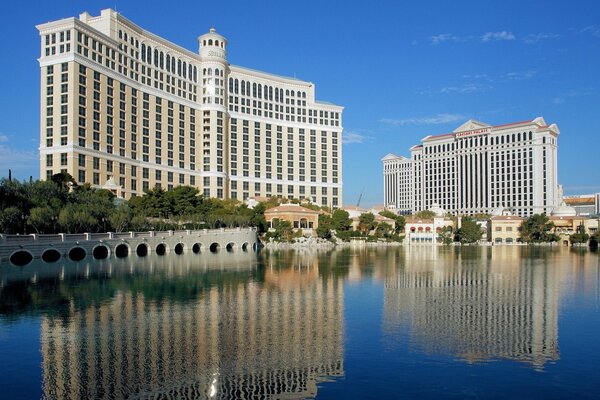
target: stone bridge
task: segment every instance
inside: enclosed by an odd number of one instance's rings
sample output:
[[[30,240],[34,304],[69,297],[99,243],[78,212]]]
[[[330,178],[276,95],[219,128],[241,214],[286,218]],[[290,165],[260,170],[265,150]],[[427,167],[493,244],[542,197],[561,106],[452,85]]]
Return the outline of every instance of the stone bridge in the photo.
[[[243,251],[241,252],[255,251],[258,247],[258,240],[256,228],[236,228],[226,229],[222,228],[213,230],[200,230],[172,231],[158,232],[154,231],[146,232],[61,234],[49,235],[0,235],[0,264],[7,263],[19,266],[27,265],[35,259],[40,259],[48,263],[53,263],[64,257],[74,261],[80,261],[87,257],[91,257],[95,259],[105,259],[110,257],[123,258],[134,255],[144,257],[152,253],[162,256],[168,253],[179,255],[186,253],[214,253]]]

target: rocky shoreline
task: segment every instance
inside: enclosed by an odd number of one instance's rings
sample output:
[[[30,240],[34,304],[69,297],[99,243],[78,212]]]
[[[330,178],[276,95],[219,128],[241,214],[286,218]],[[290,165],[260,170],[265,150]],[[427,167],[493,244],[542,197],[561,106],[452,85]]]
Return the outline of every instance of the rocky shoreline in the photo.
[[[339,240],[336,242],[324,239],[309,237],[311,238],[301,238],[297,239],[293,242],[274,242],[276,241],[264,242],[262,243],[264,249],[273,250],[301,249],[310,249],[331,250],[337,248],[373,247],[396,247],[404,245],[400,242],[377,242],[355,241],[346,242]]]

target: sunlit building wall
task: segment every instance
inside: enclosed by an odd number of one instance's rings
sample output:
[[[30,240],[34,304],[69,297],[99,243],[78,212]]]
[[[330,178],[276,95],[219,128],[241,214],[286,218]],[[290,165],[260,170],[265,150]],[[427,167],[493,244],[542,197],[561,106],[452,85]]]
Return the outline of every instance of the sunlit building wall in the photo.
[[[41,98],[40,177],[45,180],[55,173],[68,172],[79,183],[89,183],[95,187],[109,187],[121,196],[139,195],[158,185],[167,190],[180,185],[193,185],[205,196],[243,200],[249,197],[272,196],[308,199],[317,204],[338,207],[342,205],[342,107],[316,100],[314,83],[231,65],[227,60],[227,40],[213,29],[198,38],[199,51],[192,52],[143,29],[113,10],[105,9],[96,17],[84,12],[79,18],[69,18],[37,25],[41,38]]]

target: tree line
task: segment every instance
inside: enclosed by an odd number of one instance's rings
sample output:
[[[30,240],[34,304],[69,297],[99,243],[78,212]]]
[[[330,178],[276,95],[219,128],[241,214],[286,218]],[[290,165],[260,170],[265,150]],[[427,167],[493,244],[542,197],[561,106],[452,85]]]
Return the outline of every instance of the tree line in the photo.
[[[147,191],[146,195],[140,197],[134,196],[128,201],[117,198],[111,191],[93,188],[88,184],[78,185],[69,174],[59,173],[46,180],[24,182],[8,179],[0,179],[0,232],[11,234],[23,234],[30,233],[47,234],[61,232],[70,233],[115,231],[113,232],[179,229],[193,229],[252,226],[263,232],[267,229],[263,211],[269,205],[261,203],[253,209],[235,200],[224,200],[202,197],[196,188],[188,186],[179,186],[170,191],[166,191],[158,187]]]

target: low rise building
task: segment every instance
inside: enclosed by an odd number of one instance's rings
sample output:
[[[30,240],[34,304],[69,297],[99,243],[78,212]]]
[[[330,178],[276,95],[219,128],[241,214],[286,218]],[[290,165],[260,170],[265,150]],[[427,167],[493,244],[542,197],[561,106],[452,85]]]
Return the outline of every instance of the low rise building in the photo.
[[[318,219],[320,212],[295,204],[282,204],[266,210],[264,214],[265,219],[271,229],[273,228],[273,224],[276,219],[288,221],[292,224],[292,228],[310,232],[318,227]]]
[[[525,218],[517,216],[504,214],[505,215],[496,215],[490,218],[488,225],[487,236],[489,241],[496,245],[505,244],[513,244],[521,241],[521,225]]]
[[[453,228],[453,220],[437,216],[436,217],[429,219],[413,217],[407,217],[405,220],[405,226],[404,230],[405,236],[404,242],[407,244],[428,243],[436,243],[438,235],[447,227]]]
[[[404,230],[405,236],[404,243],[408,244],[427,243],[437,243],[438,235],[448,228],[454,231],[454,221],[451,219],[446,217],[447,213],[446,210],[435,204],[427,210],[434,213],[433,218],[421,218],[414,216],[406,217]]]
[[[352,222],[351,226],[353,231],[359,230],[360,220],[360,216],[366,213],[370,213],[374,215],[374,222],[378,224],[382,223],[386,223],[390,225],[394,229],[396,228],[396,224],[395,220],[386,217],[378,214],[386,208],[376,206],[368,210],[357,206],[345,206],[340,209],[347,211]]]

